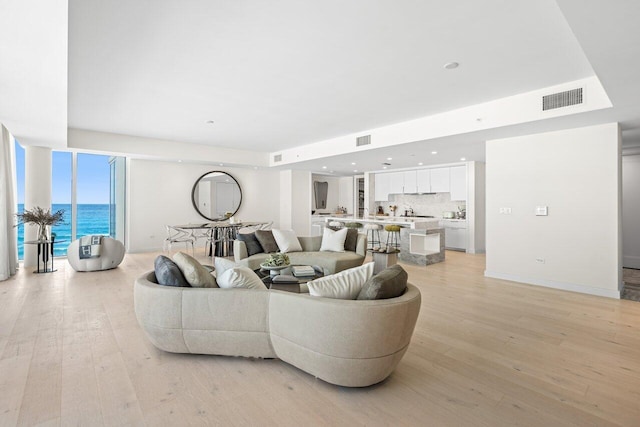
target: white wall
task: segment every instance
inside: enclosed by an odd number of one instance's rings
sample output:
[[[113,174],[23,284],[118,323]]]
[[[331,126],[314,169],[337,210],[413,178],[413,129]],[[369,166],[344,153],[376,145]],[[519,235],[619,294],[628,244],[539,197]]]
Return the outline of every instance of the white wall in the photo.
[[[467,207],[468,241],[467,253],[485,253],[486,231],[486,172],[485,163],[481,162],[467,162],[467,196],[468,194]]]
[[[311,173],[307,171],[289,170],[280,171],[280,189],[279,194],[275,194],[273,200],[273,204],[279,204],[280,208],[280,227],[283,229],[293,229],[298,235],[305,236],[311,235],[311,217],[312,195],[312,182]]]
[[[621,221],[620,190],[621,178],[619,129],[617,123],[490,141],[486,143],[487,239],[486,276],[618,298],[621,285],[620,250],[620,225]],[[535,206],[548,206],[548,216],[534,216]],[[499,214],[499,208],[511,208],[511,214]]]
[[[242,203],[235,218],[246,221],[275,221],[274,225],[278,227],[279,217],[278,197],[279,189],[278,172],[237,168],[213,167],[208,165],[129,159],[127,171],[127,213],[127,251],[132,252],[160,251],[166,234],[165,225],[208,222],[194,210],[191,199],[191,191],[196,180],[204,173],[214,170],[219,170],[229,173],[238,181],[242,190]]]
[[[640,269],[640,155],[622,157],[622,188],[623,194],[622,198],[623,208],[622,216],[623,240],[623,267]]]

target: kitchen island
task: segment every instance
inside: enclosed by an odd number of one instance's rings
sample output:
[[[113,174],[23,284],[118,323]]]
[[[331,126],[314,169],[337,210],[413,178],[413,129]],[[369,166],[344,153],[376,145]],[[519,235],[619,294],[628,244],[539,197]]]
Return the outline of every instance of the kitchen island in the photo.
[[[375,223],[383,226],[388,225],[399,225],[403,227],[400,233],[400,251],[399,256],[402,261],[410,264],[426,266],[432,264],[445,261],[445,231],[440,225],[440,220],[436,218],[380,216],[379,215],[362,218],[346,217],[336,217],[330,216],[325,218],[326,224],[334,221],[338,221],[344,224],[354,222],[365,224],[368,223]],[[385,240],[383,237],[383,246]]]
[[[364,224],[367,223],[376,223],[384,226],[389,224],[398,225],[408,228],[415,229],[429,229],[440,228],[439,222],[440,220],[436,218],[389,216],[376,215],[378,216],[367,216],[362,218],[338,216],[331,216],[325,217],[325,222],[337,221],[345,223],[356,222]]]

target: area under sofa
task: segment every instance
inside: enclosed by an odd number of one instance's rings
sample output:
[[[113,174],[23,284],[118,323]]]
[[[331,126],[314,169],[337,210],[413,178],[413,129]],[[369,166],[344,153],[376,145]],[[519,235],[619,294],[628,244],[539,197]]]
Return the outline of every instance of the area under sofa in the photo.
[[[421,299],[419,289],[409,283],[403,295],[389,299],[364,301],[356,300],[339,300],[273,290],[167,287],[157,284],[154,272],[148,272],[136,280],[134,287],[135,312],[139,323],[152,343],[159,349],[170,352],[266,358],[278,358],[329,383],[350,387],[362,387],[378,383],[388,377],[402,358],[409,344],[420,309]]]

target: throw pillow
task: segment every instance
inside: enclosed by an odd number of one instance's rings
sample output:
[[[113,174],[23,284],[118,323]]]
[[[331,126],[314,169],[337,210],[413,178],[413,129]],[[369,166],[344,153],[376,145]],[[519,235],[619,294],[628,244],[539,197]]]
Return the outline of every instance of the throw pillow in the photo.
[[[373,276],[374,263],[372,262],[359,267],[357,267],[345,270],[339,273],[313,280],[307,283],[308,290],[311,296],[317,296],[338,299],[356,299],[365,283]]]
[[[236,266],[236,263],[232,260],[221,257],[215,257],[214,262],[216,277],[219,277],[227,270]]]
[[[400,265],[396,264],[387,268],[369,279],[365,284],[357,297],[358,300],[372,300],[394,298],[400,296],[405,292],[407,286],[408,274]]]
[[[264,251],[262,247],[256,237],[255,232],[250,233],[239,233],[236,238],[240,241],[243,241],[246,245],[248,256],[251,256],[258,253],[263,253]]]
[[[242,288],[263,290],[267,290],[267,288],[257,274],[248,267],[238,266],[227,270],[217,278],[218,284],[220,288]]]
[[[278,252],[279,249],[271,230],[258,230],[254,233],[257,239],[263,249],[265,253],[271,253]]]
[[[344,251],[350,251],[355,252],[357,247],[358,233],[358,229],[352,228],[354,229],[348,229],[346,238],[344,244]],[[337,231],[342,228],[329,227],[325,227]]]
[[[187,282],[193,287],[216,288],[218,287],[215,277],[201,264],[194,258],[182,252],[178,252],[173,256],[173,260],[183,274]]]
[[[324,228],[321,246],[320,251],[343,252],[345,251],[345,241],[349,230],[345,228],[335,231],[329,228]]]
[[[272,232],[274,238],[281,253],[296,252],[302,251],[302,248],[298,239],[294,231],[292,230],[285,230],[273,229]]]
[[[166,286],[183,287],[190,287],[189,283],[187,282],[178,266],[170,259],[164,255],[160,255],[155,260],[154,265],[155,273],[158,284]]]

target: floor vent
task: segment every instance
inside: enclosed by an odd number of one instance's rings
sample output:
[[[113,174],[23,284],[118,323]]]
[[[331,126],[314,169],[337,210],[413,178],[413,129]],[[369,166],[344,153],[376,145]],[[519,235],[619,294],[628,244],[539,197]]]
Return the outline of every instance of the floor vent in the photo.
[[[561,108],[573,105],[582,104],[583,102],[583,88],[579,88],[567,91],[544,96],[542,98],[542,110],[545,111],[553,109]]]
[[[277,162],[281,162],[282,160],[282,154],[276,154],[278,155],[274,155],[273,159],[274,163]]]
[[[357,137],[356,142],[356,146],[358,147],[371,144],[371,135],[365,135],[367,136],[363,136]]]

